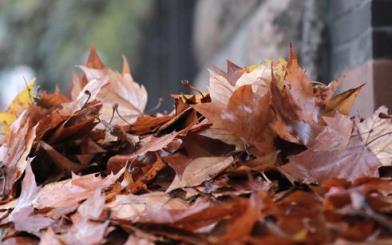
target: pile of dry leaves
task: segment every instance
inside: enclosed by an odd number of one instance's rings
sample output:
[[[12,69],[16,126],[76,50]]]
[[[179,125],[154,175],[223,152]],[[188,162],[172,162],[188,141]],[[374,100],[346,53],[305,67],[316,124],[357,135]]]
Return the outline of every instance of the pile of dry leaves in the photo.
[[[148,94],[144,87],[134,82],[125,58],[122,74],[106,68],[93,48],[86,66],[81,66],[82,76],[75,76],[70,98],[59,93],[35,93],[33,82],[18,96],[7,111],[1,114],[3,137],[0,151],[1,171],[0,190],[2,197],[0,207],[1,241],[5,244],[123,244],[204,244],[215,243],[258,244],[329,243],[344,244],[354,242],[392,243],[392,184],[391,177],[392,147],[392,117],[385,107],[381,107],[368,119],[347,116],[361,87],[335,95],[339,83],[335,80],[327,86],[310,80],[299,66],[294,51],[290,50],[288,61],[278,60],[243,68],[228,61],[226,72],[214,67],[210,71],[209,92],[192,95],[172,94],[176,108],[169,114],[144,114]]]

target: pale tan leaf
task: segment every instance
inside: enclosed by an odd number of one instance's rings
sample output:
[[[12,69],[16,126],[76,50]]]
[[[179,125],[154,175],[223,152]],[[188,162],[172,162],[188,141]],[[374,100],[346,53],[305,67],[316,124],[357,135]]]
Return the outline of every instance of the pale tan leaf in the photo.
[[[215,176],[231,165],[233,162],[233,157],[201,157],[195,159],[188,164],[180,178],[177,174],[176,176],[171,184],[167,190],[167,192],[180,188],[186,187],[190,187],[199,185]]]
[[[128,220],[134,222],[151,221],[152,218],[157,222],[160,220],[165,221],[171,218],[163,211],[174,210],[182,210],[188,208],[188,204],[180,199],[170,197],[167,193],[163,192],[153,192],[140,195],[135,195],[131,194],[125,195],[117,195],[114,201],[110,202],[105,206],[111,210],[111,217],[115,219],[119,219]],[[147,213],[156,213],[158,214],[161,209],[162,216],[152,217],[148,217]]]
[[[355,102],[356,98],[365,84],[363,84],[357,87],[346,91],[337,95],[336,95],[326,102],[326,113],[328,113],[332,111],[337,111],[345,115],[347,115],[350,113],[351,109]]]
[[[72,179],[68,179],[63,181],[52,183],[45,185],[38,193],[37,197],[33,200],[33,204],[34,208],[40,209],[47,208],[62,208],[71,207],[76,205],[80,202],[92,196],[97,189],[104,189],[114,184],[114,183],[121,175],[124,171],[124,169],[115,175],[111,174],[104,178],[92,174],[81,176],[73,175]]]
[[[36,183],[34,174],[33,173],[30,164],[27,165],[25,176],[22,182],[22,191],[14,210],[10,213],[9,217],[9,221],[13,222],[16,230],[21,231],[26,231],[32,233],[38,233],[42,229],[47,227],[53,223],[53,220],[42,215],[37,214],[33,214],[34,211],[32,203],[38,194],[39,188]]]
[[[210,79],[209,90],[211,99],[214,103],[215,102],[221,103],[226,105],[230,97],[234,91],[234,87],[228,80],[224,75],[223,72],[218,72],[217,68],[209,70],[210,74]]]
[[[385,106],[381,106],[380,108],[376,110],[372,116],[362,121],[357,120],[356,125],[360,133],[361,137],[364,142],[377,157],[384,166],[392,165],[392,117],[386,117],[384,118],[380,117],[380,113],[388,115],[388,110]]]
[[[22,175],[28,163],[27,157],[31,149],[36,136],[36,126],[32,126],[30,115],[33,112],[24,111],[12,124],[7,135],[6,141],[0,148],[0,161],[5,167],[5,174],[6,178],[5,189],[5,194],[10,192],[14,184]]]

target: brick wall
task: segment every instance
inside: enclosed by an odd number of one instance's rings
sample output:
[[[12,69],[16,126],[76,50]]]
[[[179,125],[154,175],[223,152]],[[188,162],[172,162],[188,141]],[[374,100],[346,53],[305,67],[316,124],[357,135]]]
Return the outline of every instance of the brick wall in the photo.
[[[362,83],[367,82],[354,108],[353,113],[365,114],[369,114],[376,108],[383,104],[391,108],[392,104],[391,96],[392,86],[392,15],[389,13],[392,8],[392,1],[388,0],[330,0],[329,9],[329,17],[327,21],[330,39],[330,69],[329,73],[331,78],[335,78],[339,77],[343,82],[342,89],[349,88]]]

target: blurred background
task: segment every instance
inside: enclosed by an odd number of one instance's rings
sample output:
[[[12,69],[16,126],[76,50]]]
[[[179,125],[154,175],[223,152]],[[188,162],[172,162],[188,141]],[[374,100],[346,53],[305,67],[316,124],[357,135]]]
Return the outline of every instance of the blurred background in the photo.
[[[226,58],[242,66],[259,63],[268,58],[287,57],[290,41],[299,55],[301,63],[312,80],[325,81],[339,78],[344,81],[342,89],[368,82],[354,110],[354,114],[360,113],[366,115],[381,104],[386,104],[391,108],[392,45],[392,1],[388,0],[194,0],[70,0],[62,1],[40,0],[0,0],[0,106],[3,110],[32,77],[36,77],[39,84],[46,89],[53,89],[57,84],[65,94],[69,92],[71,75],[76,70],[75,65],[84,64],[90,45],[95,44],[106,65],[121,70],[121,54],[129,59],[135,80],[145,85],[149,93],[149,109],[156,105],[161,96],[164,100],[163,109],[172,109],[172,102],[167,94],[188,90],[180,85],[180,81],[186,79],[202,90],[206,89],[208,84],[207,68],[213,64],[225,69]]]

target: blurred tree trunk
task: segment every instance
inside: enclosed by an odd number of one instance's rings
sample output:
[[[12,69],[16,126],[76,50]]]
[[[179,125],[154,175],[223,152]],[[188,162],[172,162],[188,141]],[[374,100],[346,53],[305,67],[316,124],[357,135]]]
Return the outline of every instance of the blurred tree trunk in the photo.
[[[149,109],[155,106],[160,96],[164,99],[162,108],[170,110],[173,103],[168,95],[170,93],[186,91],[180,84],[180,80],[193,78],[197,70],[192,48],[193,16],[194,8],[196,0],[168,0],[166,1],[154,0],[152,10],[152,15],[149,20],[144,26],[142,47],[140,51],[140,66],[136,72],[136,79],[141,80],[146,86],[149,93]]]

